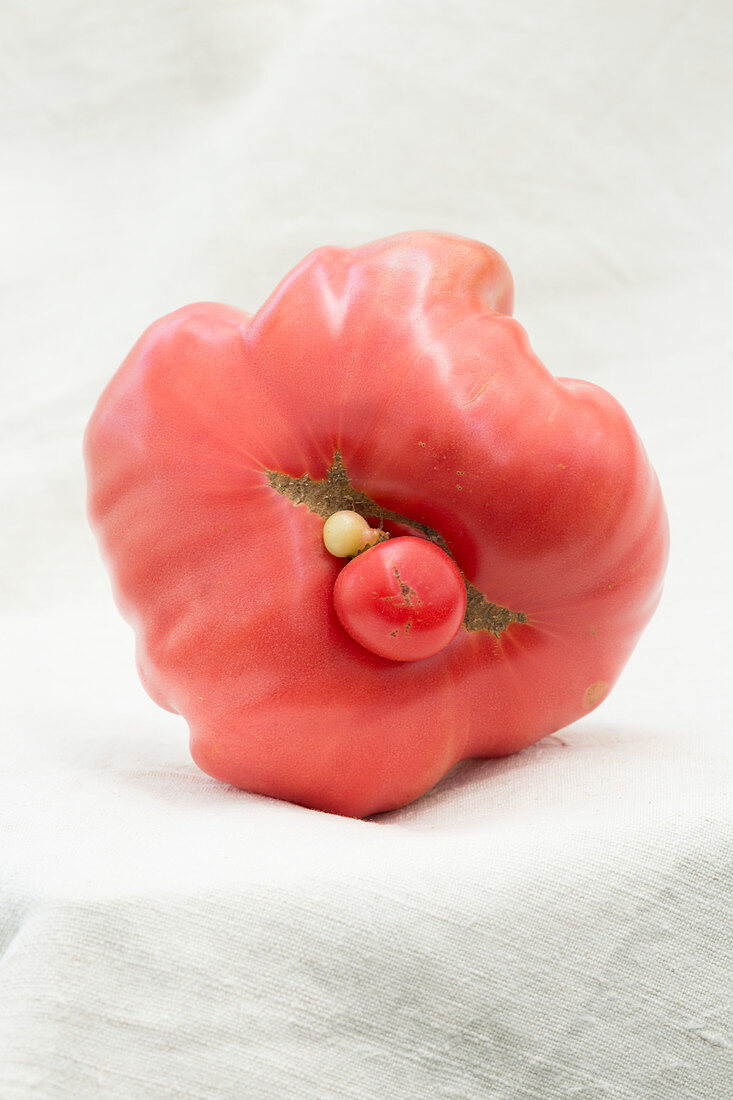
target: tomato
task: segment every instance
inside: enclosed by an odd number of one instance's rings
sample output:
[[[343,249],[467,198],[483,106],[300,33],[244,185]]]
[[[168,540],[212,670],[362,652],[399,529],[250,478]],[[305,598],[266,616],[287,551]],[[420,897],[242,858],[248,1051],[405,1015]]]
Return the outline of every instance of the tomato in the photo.
[[[85,436],[89,516],[111,574],[118,606],[135,629],[139,674],[153,699],[187,719],[194,759],[206,772],[236,786],[333,812],[361,816],[403,805],[423,794],[461,758],[512,753],[590,712],[611,690],[660,597],[668,547],[667,519],[657,479],[629,417],[608,393],[588,382],[553,377],[533,353],[524,330],[512,317],[512,279],[503,258],[483,244],[442,234],[409,233],[350,250],[319,248],[293,269],[255,316],[212,302],[193,304],[157,321],[141,337],[98,401]],[[342,626],[369,619],[337,607],[356,566],[403,536],[434,545],[456,566],[465,588],[466,610],[455,638],[431,657],[398,661],[371,651]],[[392,537],[347,561],[324,546],[324,523],[345,509]]]
[[[414,661],[431,657],[443,650],[456,636],[464,619],[467,602],[466,587],[458,567],[440,547],[428,540],[407,536],[379,544],[356,557],[340,572],[334,587],[334,604],[337,615],[344,628],[354,639],[371,652],[393,660]]]

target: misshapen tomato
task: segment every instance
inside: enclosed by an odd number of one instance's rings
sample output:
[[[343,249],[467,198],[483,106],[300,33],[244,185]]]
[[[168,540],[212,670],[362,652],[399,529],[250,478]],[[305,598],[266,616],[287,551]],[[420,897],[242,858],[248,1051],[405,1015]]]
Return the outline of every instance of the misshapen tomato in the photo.
[[[441,234],[409,233],[352,250],[318,249],[293,270],[253,318],[227,306],[200,302],[163,318],[148,329],[102,394],[85,437],[90,519],[111,573],[118,605],[136,631],[138,668],[154,700],[187,718],[194,760],[207,772],[238,787],[357,817],[405,804],[427,790],[462,757],[512,753],[589,712],[608,694],[659,600],[667,553],[667,524],[659,485],[634,428],[614,398],[591,383],[552,377],[532,352],[523,329],[511,317],[512,279],[500,255],[482,244]],[[343,562],[326,551],[322,536],[325,519],[340,509],[353,509],[392,532],[431,541],[454,560],[465,581],[467,608],[454,641],[432,657],[400,663],[371,652],[344,631],[331,598]]]

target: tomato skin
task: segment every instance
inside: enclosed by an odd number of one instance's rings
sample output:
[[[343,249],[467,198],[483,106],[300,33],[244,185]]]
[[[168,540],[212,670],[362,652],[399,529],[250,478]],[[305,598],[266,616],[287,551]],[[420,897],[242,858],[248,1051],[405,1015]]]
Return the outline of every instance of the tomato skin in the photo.
[[[334,607],[344,629],[365,648],[379,656],[398,661],[415,661],[436,655],[454,639],[462,624],[466,609],[466,587],[458,567],[440,547],[424,539],[406,536],[384,542],[354,558],[339,573],[334,589]]]
[[[293,269],[253,318],[224,304],[196,303],[160,319],[143,334],[98,401],[85,435],[89,517],[111,575],[117,604],[135,630],[137,663],[146,689],[159,704],[184,716],[190,728],[192,756],[204,771],[234,786],[357,818],[400,806],[422,795],[461,758],[511,754],[590,712],[612,688],[660,597],[668,549],[667,520],[658,481],[627,414],[609,394],[588,382],[554,378],[538,360],[511,311],[511,276],[500,255],[477,242],[434,233],[410,233],[349,250],[319,248]],[[416,529],[438,531],[464,577],[491,601],[525,616],[499,632],[461,628],[452,643],[434,657],[401,663],[371,653],[345,632],[333,606],[333,591],[341,565],[322,545],[323,517],[274,490],[267,471],[323,481],[338,452],[354,487]]]

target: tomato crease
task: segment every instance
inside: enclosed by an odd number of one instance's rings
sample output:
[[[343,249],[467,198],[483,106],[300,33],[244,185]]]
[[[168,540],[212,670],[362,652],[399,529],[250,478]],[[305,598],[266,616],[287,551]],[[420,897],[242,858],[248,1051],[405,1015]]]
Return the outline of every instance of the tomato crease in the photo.
[[[354,487],[345,468],[341,454],[337,449],[325,479],[314,479],[307,474],[297,477],[277,471],[266,470],[267,479],[271,487],[296,505],[304,505],[312,512],[326,519],[335,512],[350,507],[365,517],[374,517],[407,526],[419,532],[427,539],[437,545],[454,560],[454,556],[443,537],[430,526],[383,507],[367,495]],[[489,601],[486,596],[469,581],[461,571],[467,593],[467,608],[463,623],[465,629],[472,632],[487,631],[498,637],[512,623],[527,623],[527,616],[521,612],[516,612]]]

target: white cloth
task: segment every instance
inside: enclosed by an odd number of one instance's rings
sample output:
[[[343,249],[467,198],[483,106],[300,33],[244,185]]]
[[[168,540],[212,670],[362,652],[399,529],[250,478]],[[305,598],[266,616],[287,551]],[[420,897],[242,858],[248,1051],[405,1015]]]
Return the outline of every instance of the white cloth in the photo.
[[[690,1099],[733,1096],[730,759],[730,438],[731,148],[730,4],[626,0],[613,4],[345,0],[48,2],[6,9],[2,42],[4,278],[0,301],[2,353],[2,714],[0,754],[0,1096],[5,1100],[280,1098]],[[79,439],[95,397],[148,321],[191,300],[213,298],[254,310],[300,256],[321,243],[354,244],[409,228],[439,228],[488,241],[505,255],[516,277],[516,311],[539,355],[557,375],[586,377],[612,391],[630,411],[660,474],[671,516],[672,552],[665,598],[613,694],[591,717],[508,760],[464,763],[418,804],[371,821],[351,821],[235,791],[201,775],[188,758],[183,721],[158,710],[136,683],[130,631],[118,618],[84,513]]]

